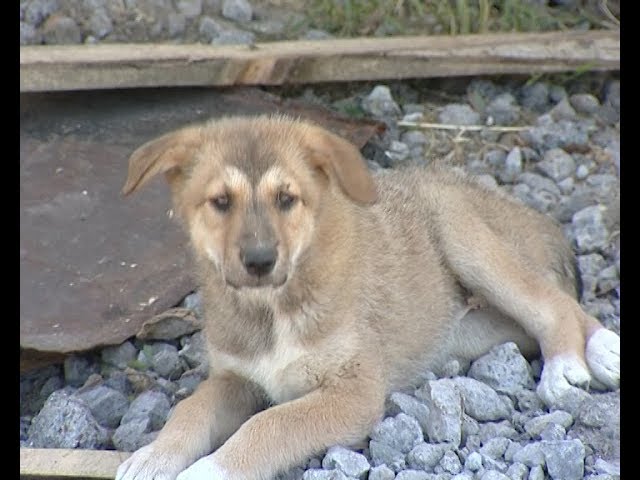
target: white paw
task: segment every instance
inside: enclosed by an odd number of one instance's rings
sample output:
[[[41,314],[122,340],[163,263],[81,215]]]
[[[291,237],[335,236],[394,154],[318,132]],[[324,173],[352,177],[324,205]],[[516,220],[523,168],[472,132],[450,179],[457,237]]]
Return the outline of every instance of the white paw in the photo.
[[[558,355],[548,360],[545,360],[544,366],[540,382],[537,388],[537,395],[549,406],[557,405],[565,399],[566,395],[576,391],[578,386],[583,389],[587,389],[592,378],[588,370],[574,355]]]
[[[586,350],[586,360],[595,378],[601,383],[611,389],[619,388],[620,378],[620,337],[613,332],[605,328],[601,328],[591,335],[587,343]]]
[[[175,454],[162,454],[156,451],[152,443],[138,450],[118,467],[115,480],[175,480],[177,475],[185,466],[180,456]]]
[[[221,467],[213,460],[212,455],[210,455],[202,458],[178,475],[177,480],[231,480],[232,477]]]

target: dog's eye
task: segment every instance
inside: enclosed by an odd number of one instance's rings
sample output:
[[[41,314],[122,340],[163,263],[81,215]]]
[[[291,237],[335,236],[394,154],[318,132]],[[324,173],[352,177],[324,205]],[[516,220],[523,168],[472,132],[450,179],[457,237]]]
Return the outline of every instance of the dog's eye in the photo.
[[[209,201],[210,205],[220,212],[225,212],[229,210],[231,203],[229,196],[227,194],[223,194],[215,197],[210,198]]]
[[[296,197],[290,194],[283,191],[279,191],[276,197],[276,203],[279,209],[285,211],[290,209],[296,201]]]

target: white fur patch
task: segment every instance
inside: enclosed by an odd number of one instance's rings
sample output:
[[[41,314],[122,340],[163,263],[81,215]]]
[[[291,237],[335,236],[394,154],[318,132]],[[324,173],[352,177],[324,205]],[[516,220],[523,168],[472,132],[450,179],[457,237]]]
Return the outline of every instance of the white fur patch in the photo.
[[[177,476],[176,480],[232,480],[233,478],[226,470],[221,467],[213,460],[212,455],[210,455],[200,459]]]
[[[160,454],[154,451],[153,444],[149,444],[134,452],[133,455],[120,465],[116,474],[116,480],[174,480],[176,476],[184,467],[181,463],[178,455],[169,456]]]
[[[545,362],[540,382],[537,388],[538,396],[548,405],[556,405],[562,400],[565,395],[577,387],[588,388],[591,378],[591,376],[588,371],[574,355],[558,355],[546,361]]]
[[[586,351],[586,360],[595,378],[600,382],[609,388],[614,389],[618,387],[620,382],[620,339],[618,335],[611,331],[605,328],[601,328],[594,333],[590,338],[587,344]]]

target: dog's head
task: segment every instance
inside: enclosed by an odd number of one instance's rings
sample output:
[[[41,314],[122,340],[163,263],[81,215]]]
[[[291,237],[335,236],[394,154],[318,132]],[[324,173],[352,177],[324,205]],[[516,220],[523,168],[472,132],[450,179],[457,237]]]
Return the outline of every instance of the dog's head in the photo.
[[[372,179],[358,150],[347,141],[315,125],[286,118],[261,116],[229,118],[189,127],[167,134],[140,147],[131,155],[127,180],[123,190],[124,195],[134,192],[156,174],[164,173],[172,191],[174,210],[185,223],[197,255],[204,261],[210,261],[228,285],[234,288],[277,288],[285,284],[293,272],[298,260],[312,242],[321,210],[343,200],[366,204],[375,201],[376,193]]]

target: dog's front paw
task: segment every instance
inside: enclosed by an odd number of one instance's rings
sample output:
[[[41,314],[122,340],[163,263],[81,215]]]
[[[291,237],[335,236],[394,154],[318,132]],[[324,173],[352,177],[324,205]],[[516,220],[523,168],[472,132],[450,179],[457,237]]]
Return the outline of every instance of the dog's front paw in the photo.
[[[620,337],[615,333],[605,328],[601,328],[591,335],[587,343],[586,350],[586,360],[596,380],[610,389],[615,389],[619,387],[620,381]]]
[[[175,480],[178,473],[182,471],[185,466],[180,456],[174,452],[167,452],[161,451],[152,443],[138,450],[128,459],[119,466],[116,476],[116,480]]]
[[[575,396],[579,397],[585,394],[579,390],[588,388],[591,380],[591,375],[587,369],[578,358],[572,355],[558,355],[548,360],[545,360],[540,382],[537,388],[537,393],[547,406],[557,407],[563,404],[569,396]]]
[[[213,454],[200,459],[177,476],[176,480],[232,480],[233,478],[227,471],[218,465],[213,458]]]

